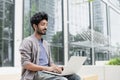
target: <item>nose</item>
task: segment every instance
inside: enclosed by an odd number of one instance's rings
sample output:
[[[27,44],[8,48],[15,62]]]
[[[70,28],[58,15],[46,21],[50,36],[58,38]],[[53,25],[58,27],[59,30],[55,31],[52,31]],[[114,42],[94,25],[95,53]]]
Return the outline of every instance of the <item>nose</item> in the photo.
[[[47,30],[47,27],[45,27],[45,30]]]

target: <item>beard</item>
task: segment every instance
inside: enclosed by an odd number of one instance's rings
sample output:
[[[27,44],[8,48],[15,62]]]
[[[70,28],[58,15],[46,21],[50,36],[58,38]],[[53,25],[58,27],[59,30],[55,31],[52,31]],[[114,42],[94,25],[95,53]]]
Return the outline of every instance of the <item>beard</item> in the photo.
[[[41,30],[38,28],[36,32],[40,35],[46,35],[46,31],[47,29],[46,28],[42,30]]]

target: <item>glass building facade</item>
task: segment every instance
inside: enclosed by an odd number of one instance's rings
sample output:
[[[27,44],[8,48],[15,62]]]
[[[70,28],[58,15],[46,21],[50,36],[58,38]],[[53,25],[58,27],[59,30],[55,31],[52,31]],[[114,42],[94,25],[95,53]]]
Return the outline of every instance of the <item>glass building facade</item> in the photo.
[[[66,57],[67,59],[68,57],[67,61],[71,56],[87,56],[87,61],[84,63],[90,65],[95,63],[95,61],[101,61],[108,60],[115,57],[120,57],[120,38],[118,37],[120,33],[119,29],[120,23],[119,24],[120,14],[120,1],[118,0],[95,0],[91,1],[87,0],[66,0],[66,4],[65,2],[64,4],[65,0],[23,0],[23,24],[22,28],[23,30],[19,33],[23,35],[18,35],[17,37],[21,37],[22,36],[22,39],[32,34],[33,32],[32,28],[29,22],[31,16],[35,13],[41,11],[45,11],[49,16],[49,20],[47,34],[43,36],[45,40],[46,40],[50,43],[51,47],[52,55],[54,62],[61,65],[65,64]],[[23,41],[21,40],[16,40],[15,31],[17,26],[14,25],[18,22],[17,21],[16,17],[14,7],[15,9],[15,1],[13,0],[0,0],[0,67],[9,66],[14,66],[15,62],[17,63],[18,62],[14,60],[16,56],[15,45],[17,41]],[[66,16],[65,14],[64,16],[65,12],[67,12]],[[66,27],[67,31],[64,31]],[[67,8],[65,11],[65,7],[67,7]],[[66,37],[69,39],[64,39]],[[67,20],[65,23],[65,19]],[[68,45],[67,47],[64,45]],[[68,36],[65,35],[67,34]]]
[[[115,46],[113,51],[111,48],[113,49],[112,42],[114,42],[112,38],[114,33],[112,27],[112,26],[116,24],[120,25],[120,24],[116,23],[113,23],[112,15],[115,14],[116,16],[120,14],[119,13],[115,13],[105,1],[99,0],[95,0],[91,2],[84,0],[77,0],[73,1],[71,0],[67,0],[67,16],[63,16],[64,12],[63,3],[65,1],[61,0],[31,0],[27,1],[24,1],[24,34],[22,35],[26,36],[30,35],[32,32],[32,28],[28,28],[30,27],[30,24],[28,24],[29,19],[33,14],[34,13],[40,11],[44,11],[48,13],[49,15],[49,21],[47,35],[43,37],[51,44],[52,57],[57,64],[64,64],[64,58],[66,58],[64,49],[65,49],[64,45],[65,43],[64,38],[63,40],[65,34],[68,34],[68,44],[65,45],[68,45],[68,56],[67,56],[69,60],[70,56],[86,56],[88,57],[86,63],[84,64],[95,64],[95,61],[109,60],[111,58],[116,55],[117,56],[119,56],[119,52],[115,52],[114,50],[116,50],[116,48]],[[62,18],[65,17],[67,18],[67,26],[64,26],[63,23],[64,19]],[[119,1],[116,0],[116,3],[112,3],[117,6],[114,8],[119,8],[118,6]],[[64,27],[67,27],[68,31],[69,32],[64,32]],[[113,1],[111,0],[107,2],[111,3]],[[118,44],[116,45],[119,45],[119,42],[117,42]],[[120,49],[118,48],[117,48],[118,51]]]

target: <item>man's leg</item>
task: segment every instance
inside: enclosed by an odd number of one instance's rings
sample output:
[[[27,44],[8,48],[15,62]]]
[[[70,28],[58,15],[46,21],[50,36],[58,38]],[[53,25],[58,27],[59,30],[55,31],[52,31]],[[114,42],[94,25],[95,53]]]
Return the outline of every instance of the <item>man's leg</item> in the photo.
[[[81,77],[76,74],[72,74],[70,75],[64,76],[69,80],[82,80],[79,78]]]
[[[40,72],[38,72],[39,76],[39,79],[34,79],[37,80],[69,80],[67,78],[63,77],[50,74],[38,71]]]

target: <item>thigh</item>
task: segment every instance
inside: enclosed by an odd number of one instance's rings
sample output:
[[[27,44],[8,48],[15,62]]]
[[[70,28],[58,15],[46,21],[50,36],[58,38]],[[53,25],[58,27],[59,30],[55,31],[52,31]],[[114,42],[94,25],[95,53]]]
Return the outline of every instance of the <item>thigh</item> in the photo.
[[[38,73],[39,77],[39,80],[67,80],[67,78],[63,77],[50,74],[39,71]]]

